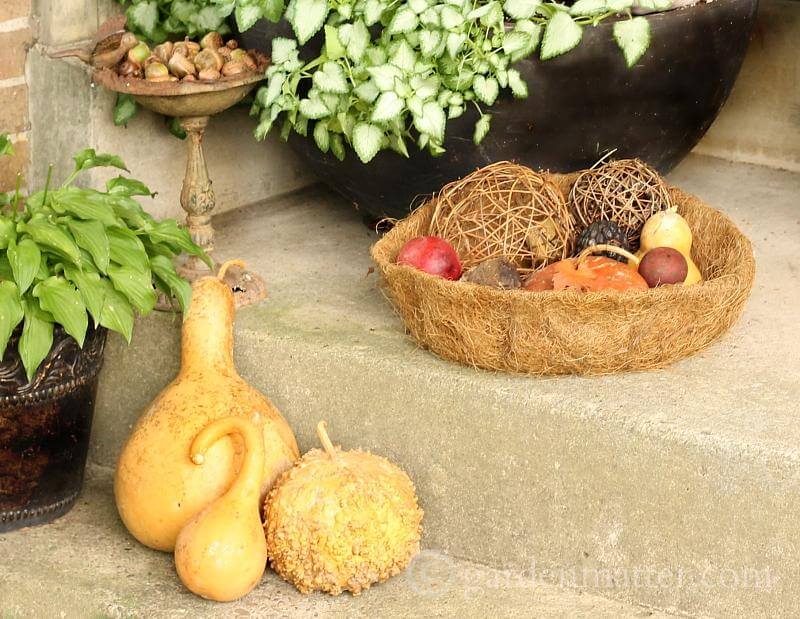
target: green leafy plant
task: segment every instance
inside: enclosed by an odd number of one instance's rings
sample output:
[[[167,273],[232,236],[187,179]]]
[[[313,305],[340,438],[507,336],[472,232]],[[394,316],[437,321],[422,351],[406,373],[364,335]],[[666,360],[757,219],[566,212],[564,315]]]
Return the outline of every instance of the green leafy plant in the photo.
[[[471,106],[478,112],[472,140],[478,145],[490,131],[491,114],[487,112],[505,88],[518,98],[527,98],[529,87],[513,64],[537,52],[544,61],[573,50],[582,40],[583,27],[621,13],[628,17],[615,23],[612,31],[629,67],[634,65],[646,51],[650,37],[648,20],[630,15],[634,0],[578,0],[573,6],[534,0],[290,0],[284,15],[294,29],[295,39],[275,38],[272,44],[272,66],[267,70],[268,82],[257,95],[253,113],[260,118],[255,137],[262,139],[279,123],[284,140],[292,131],[313,137],[320,149],[343,160],[347,143],[353,147],[361,161],[367,163],[382,149],[391,149],[407,157],[409,141],[437,156],[442,153],[447,120],[459,117]],[[325,42],[320,55],[309,61],[300,60],[301,48],[322,30]]]
[[[135,312],[146,316],[155,306],[157,289],[176,298],[185,313],[191,300],[191,287],[176,272],[171,259],[183,251],[209,261],[202,249],[193,243],[187,231],[171,219],[157,221],[143,210],[135,197],[154,195],[143,183],[121,175],[109,181],[104,192],[75,186],[74,182],[82,172],[99,166],[128,170],[117,156],[103,154],[87,149],[75,155],[75,169],[60,187],[50,188],[52,167],[45,188],[23,197],[18,187],[14,194],[0,194],[0,360],[15,328],[23,324],[18,349],[30,380],[52,346],[54,323],[60,326],[82,346],[91,318],[94,324],[121,333],[130,343]],[[0,153],[7,150],[7,139],[0,136]]]
[[[119,0],[122,4],[129,4],[126,14],[128,18],[128,27],[136,33],[154,42],[161,42],[176,35],[196,37],[215,30],[225,35],[230,30],[226,21],[230,16],[234,16],[241,31],[249,30],[260,18],[268,18],[276,22],[281,16],[284,9],[284,0]]]
[[[159,41],[178,34],[199,35],[211,30],[227,31],[225,20],[233,15],[241,32],[251,28],[259,18],[289,21],[296,38],[274,38],[267,84],[259,91],[252,113],[260,119],[255,134],[261,140],[278,125],[285,140],[292,131],[313,138],[320,149],[343,160],[348,143],[365,164],[384,148],[408,156],[409,142],[435,155],[442,154],[447,121],[459,117],[472,107],[477,115],[472,139],[478,145],[490,131],[492,116],[488,111],[504,90],[519,98],[527,98],[529,86],[513,64],[536,53],[545,61],[573,50],[581,41],[584,27],[618,15],[612,34],[630,68],[636,64],[650,45],[650,23],[645,17],[632,17],[632,8],[662,10],[671,7],[671,0],[577,0],[570,6],[553,1],[533,0],[287,0],[230,0],[120,0],[131,4],[127,10],[129,27],[151,40]],[[321,54],[310,60],[300,60],[301,51],[320,47],[310,40],[320,32],[325,39]],[[130,107],[124,104],[120,114],[121,125]]]

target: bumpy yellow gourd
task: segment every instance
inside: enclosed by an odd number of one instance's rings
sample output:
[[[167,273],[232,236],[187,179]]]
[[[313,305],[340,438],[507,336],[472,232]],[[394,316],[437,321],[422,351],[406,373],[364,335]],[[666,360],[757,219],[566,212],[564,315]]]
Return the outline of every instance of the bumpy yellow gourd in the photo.
[[[660,211],[649,218],[645,223],[642,229],[639,255],[643,256],[646,252],[658,247],[669,247],[680,252],[686,260],[688,268],[688,273],[683,285],[691,285],[702,281],[701,273],[693,261],[691,255],[691,250],[693,239],[691,229],[686,221],[677,211],[676,206]]]
[[[225,436],[233,434],[240,436],[243,444],[243,463],[238,475],[228,491],[195,516],[179,533],[175,548],[175,564],[180,579],[189,590],[207,599],[218,601],[231,601],[247,595],[260,581],[266,567],[267,549],[260,517],[260,489],[264,463],[264,448],[262,435],[251,422],[241,417],[229,417],[214,422],[201,431],[192,444],[190,452],[191,461],[201,468],[209,463],[207,456],[211,446]]]
[[[346,590],[357,595],[374,583],[384,581],[403,570],[419,550],[423,512],[419,507],[413,483],[406,473],[383,457],[357,450],[345,451],[332,446],[323,421],[316,427],[324,450],[313,449],[278,480],[268,496],[265,508],[265,529],[270,562],[275,571],[302,592],[323,591],[336,595]]]
[[[115,476],[115,496],[120,516],[131,534],[143,544],[159,550],[172,551],[179,532],[191,518],[225,492],[239,465],[232,440],[226,437],[209,448],[206,465],[197,467],[185,456],[193,439],[209,423],[222,417],[235,416],[250,420],[261,429],[265,448],[261,493],[264,497],[277,477],[291,466],[299,456],[296,440],[286,421],[266,397],[248,384],[238,375],[233,362],[233,295],[223,279],[227,263],[220,271],[220,276],[202,278],[193,285],[192,303],[183,325],[181,368],[177,377],[155,399],[139,420],[122,451]]]

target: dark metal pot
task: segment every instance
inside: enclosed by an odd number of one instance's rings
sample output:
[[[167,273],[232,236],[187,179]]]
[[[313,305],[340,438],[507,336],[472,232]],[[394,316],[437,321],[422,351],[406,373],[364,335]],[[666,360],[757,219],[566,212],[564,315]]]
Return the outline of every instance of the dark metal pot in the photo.
[[[0,368],[0,533],[51,521],[69,511],[82,488],[96,395],[98,374],[102,364],[106,329],[88,330],[83,349],[60,328],[56,326],[53,346],[32,381],[28,382],[17,348],[20,334],[19,329],[11,338]]]
[[[514,160],[536,169],[566,172],[588,167],[613,148],[616,158],[640,157],[664,173],[672,169],[705,134],[730,92],[743,61],[759,0],[716,0],[710,3],[648,16],[653,34],[650,48],[634,68],[628,69],[612,35],[612,24],[609,20],[596,27],[586,27],[580,47],[547,63],[531,58],[515,64],[529,85],[530,97],[519,101],[507,94],[487,110],[493,117],[491,131],[479,147],[471,142],[476,112],[447,123],[446,153],[436,159],[409,146],[411,156],[407,159],[386,150],[365,166],[351,150],[343,163],[319,151],[312,140],[293,134],[289,144],[322,180],[362,210],[377,216],[404,217],[415,197],[435,192],[444,184],[486,164],[500,160]],[[263,22],[241,36],[246,46],[266,49],[271,38],[287,27]]]

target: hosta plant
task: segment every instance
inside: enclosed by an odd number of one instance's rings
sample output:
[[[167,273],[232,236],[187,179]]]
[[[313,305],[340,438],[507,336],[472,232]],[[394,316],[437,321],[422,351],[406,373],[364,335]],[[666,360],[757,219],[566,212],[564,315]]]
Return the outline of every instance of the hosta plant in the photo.
[[[52,346],[54,324],[59,325],[82,346],[91,319],[92,323],[120,333],[130,342],[135,312],[145,316],[155,307],[157,289],[177,299],[185,312],[191,297],[191,287],[176,273],[172,259],[183,251],[207,259],[202,250],[193,243],[187,231],[172,220],[157,221],[143,210],[135,197],[153,195],[141,182],[122,176],[109,180],[104,191],[78,187],[74,183],[82,172],[97,167],[109,167],[127,170],[125,164],[117,157],[87,149],[74,156],[75,169],[61,186],[50,187],[50,174],[45,188],[23,196],[19,189],[11,194],[0,193],[0,360],[15,328],[22,324],[18,350],[30,380]],[[10,151],[7,139],[0,137],[0,153]]]
[[[290,0],[284,15],[294,29],[295,39],[275,38],[272,44],[272,65],[268,71],[268,83],[259,91],[253,112],[260,117],[256,135],[261,140],[278,124],[285,139],[291,131],[312,136],[319,148],[343,159],[347,142],[365,164],[381,150],[389,148],[407,157],[410,142],[434,155],[442,153],[447,120],[459,117],[471,106],[478,112],[473,138],[478,145],[490,130],[491,108],[504,88],[520,99],[527,96],[529,88],[514,63],[534,54],[546,61],[574,49],[581,41],[583,28],[616,14],[626,15],[614,24],[613,35],[629,67],[636,63],[649,46],[649,23],[644,17],[630,17],[633,0],[579,0],[571,6],[536,0]],[[321,54],[309,61],[300,59],[303,48],[320,31],[324,39]]]

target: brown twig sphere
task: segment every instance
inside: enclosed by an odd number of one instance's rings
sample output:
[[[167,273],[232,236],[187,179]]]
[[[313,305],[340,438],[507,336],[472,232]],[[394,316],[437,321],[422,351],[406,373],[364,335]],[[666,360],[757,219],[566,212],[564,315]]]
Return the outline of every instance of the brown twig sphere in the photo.
[[[491,258],[502,257],[515,265],[520,271],[528,272],[555,260],[570,256],[575,237],[573,220],[562,194],[547,176],[515,163],[504,161],[479,169],[460,180],[448,184],[431,201],[433,209],[429,233],[444,238],[454,246],[465,270]]]
[[[646,220],[656,212],[669,208],[671,201],[666,183],[654,169],[638,159],[626,159],[611,162],[586,170],[580,173],[569,195],[569,206],[579,232],[598,220],[605,219],[615,221],[626,235],[630,246],[635,252],[638,248],[641,230]]]

